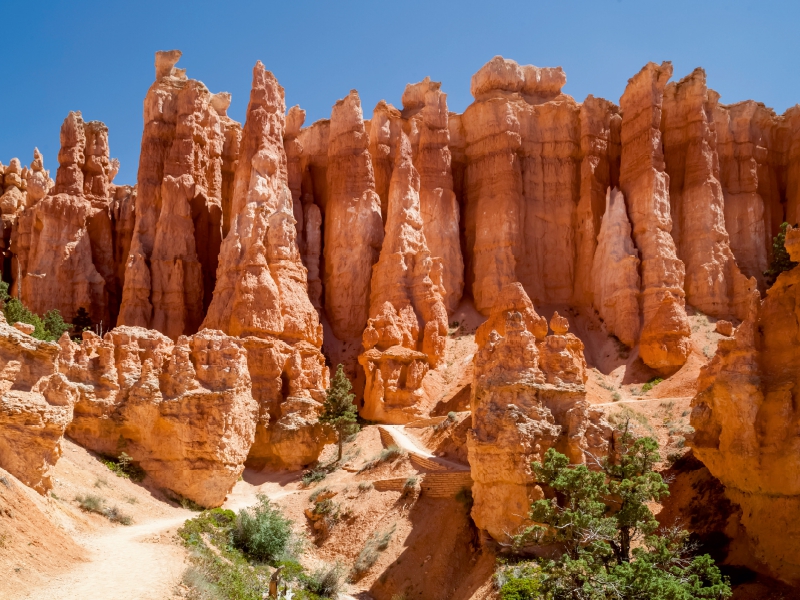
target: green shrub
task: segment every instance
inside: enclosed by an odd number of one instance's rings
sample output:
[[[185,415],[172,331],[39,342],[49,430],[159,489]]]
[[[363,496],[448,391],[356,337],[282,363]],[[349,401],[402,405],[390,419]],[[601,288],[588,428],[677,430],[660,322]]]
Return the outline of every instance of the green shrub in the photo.
[[[363,481],[358,484],[358,488],[359,492],[364,492],[374,488],[374,484],[372,482],[368,481]]]
[[[643,385],[642,392],[645,393],[649,391],[654,387],[660,383],[663,382],[663,378],[655,377]]]
[[[390,529],[384,532],[375,532],[369,537],[354,563],[351,574],[351,579],[355,580],[368,571],[378,559],[380,552],[386,550],[396,529],[396,525],[392,525]]]
[[[329,473],[327,469],[323,468],[314,468],[305,471],[302,476],[302,482],[305,487],[309,487],[312,483],[316,483],[325,479]]]
[[[773,238],[772,253],[772,258],[769,269],[763,272],[766,282],[768,288],[774,284],[780,274],[784,272],[792,269],[799,264],[792,261],[788,252],[785,247],[785,239],[786,231],[789,226],[787,222],[781,224],[779,234]]]
[[[126,452],[122,452],[116,459],[105,456],[102,462],[113,472],[118,476],[136,482],[140,482],[145,478],[146,473],[143,469],[133,462],[132,458]]]
[[[501,600],[536,600],[540,598],[541,588],[538,580],[532,579],[518,579],[514,578],[505,583],[500,590],[500,596]]]
[[[264,495],[259,495],[257,504],[238,513],[232,532],[233,543],[248,555],[258,560],[266,561],[279,559],[286,553],[292,534],[292,522],[284,516],[280,510],[271,506],[268,498]]]
[[[455,499],[463,504],[466,508],[467,512],[470,512],[472,507],[474,503],[474,499],[470,488],[464,487],[456,494]]]

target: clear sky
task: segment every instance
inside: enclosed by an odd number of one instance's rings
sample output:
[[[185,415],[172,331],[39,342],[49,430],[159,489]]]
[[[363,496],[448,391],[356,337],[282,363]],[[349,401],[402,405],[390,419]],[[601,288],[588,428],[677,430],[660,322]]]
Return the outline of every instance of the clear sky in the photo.
[[[122,164],[116,183],[135,183],[142,130],[142,100],[154,77],[154,51],[180,48],[188,76],[203,81],[212,92],[229,91],[234,95],[229,115],[243,122],[254,63],[260,58],[286,89],[287,105],[300,104],[307,112],[306,124],[329,116],[332,104],[354,88],[359,91],[367,117],[380,98],[399,106],[404,85],[429,76],[441,82],[451,110],[462,111],[470,102],[469,77],[497,53],[525,64],[563,67],[568,77],[565,91],[581,102],[589,93],[618,102],[627,80],[649,61],[673,60],[676,80],[700,65],[706,69],[709,84],[726,104],[753,98],[780,112],[800,101],[800,1],[738,0],[564,0],[551,2],[486,0],[381,2],[237,1],[104,0],[41,1],[1,0],[0,160],[5,164],[14,156],[29,164],[34,145],[44,153],[46,167],[56,174],[60,124],[70,110],[81,110],[86,120],[101,120],[109,126],[111,152]]]

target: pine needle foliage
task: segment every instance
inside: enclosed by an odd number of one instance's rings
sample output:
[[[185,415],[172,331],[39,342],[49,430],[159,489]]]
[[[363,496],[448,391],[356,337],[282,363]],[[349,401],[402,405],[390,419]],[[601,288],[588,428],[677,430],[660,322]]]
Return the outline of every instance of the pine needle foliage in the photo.
[[[648,505],[668,495],[668,487],[654,467],[659,458],[657,441],[648,437],[636,438],[624,423],[614,457],[595,461],[596,470],[591,470],[585,465],[571,465],[569,459],[552,448],[548,450],[542,463],[532,463],[538,482],[551,490],[547,497],[531,504],[530,519],[537,524],[528,528],[515,538],[518,549],[532,544],[561,548],[563,552],[556,558],[539,559],[527,576],[536,580],[537,588],[550,600],[670,600],[725,599],[731,596],[730,585],[708,555],[695,556],[686,531],[660,528]]]
[[[329,426],[336,432],[338,448],[337,462],[342,460],[344,438],[359,431],[357,420],[357,407],[353,402],[355,395],[351,393],[352,385],[343,370],[343,366],[339,364],[330,386],[326,391],[326,398],[323,403],[323,410],[319,417],[319,421]]]
[[[788,252],[785,247],[785,241],[786,233],[789,223],[785,222],[781,224],[779,234],[773,238],[772,253],[772,259],[769,269],[763,272],[766,279],[767,287],[771,287],[775,282],[780,274],[784,272],[792,269],[799,264],[792,261]]]

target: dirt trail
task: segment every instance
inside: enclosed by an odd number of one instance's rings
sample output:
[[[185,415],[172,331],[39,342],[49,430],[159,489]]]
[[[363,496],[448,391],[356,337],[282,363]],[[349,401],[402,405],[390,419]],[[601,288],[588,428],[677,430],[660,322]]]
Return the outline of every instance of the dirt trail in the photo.
[[[164,543],[163,534],[176,527],[193,515],[189,510],[183,515],[159,519],[132,526],[115,526],[79,541],[90,551],[90,561],[53,580],[46,586],[31,591],[22,598],[46,598],[50,600],[73,600],[77,598],[102,598],[106,600],[164,600],[170,598],[185,568],[184,550],[175,544]]]
[[[464,471],[470,469],[465,466],[437,456],[423,446],[416,440],[407,434],[403,425],[379,425],[379,429],[385,430],[393,440],[397,446],[411,454],[428,461],[434,463],[447,470],[456,471]],[[434,465],[429,466],[434,467]]]
[[[76,541],[88,550],[89,561],[78,565],[72,570],[55,577],[46,585],[31,590],[14,597],[27,599],[68,600],[83,599],[122,600],[167,600],[174,597],[174,592],[187,565],[185,550],[173,540],[174,531],[197,513],[175,508],[179,512],[170,516],[146,520],[131,526],[107,526],[95,532],[77,537]],[[246,471],[243,480],[237,483],[224,507],[235,511],[254,504],[258,493],[263,492],[274,501],[296,491],[282,488],[280,484],[289,479],[285,476],[268,476]]]

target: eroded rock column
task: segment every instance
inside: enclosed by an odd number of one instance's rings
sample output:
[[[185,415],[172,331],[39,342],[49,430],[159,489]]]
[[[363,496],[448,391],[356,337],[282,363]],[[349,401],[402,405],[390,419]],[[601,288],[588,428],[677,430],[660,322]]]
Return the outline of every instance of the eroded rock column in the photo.
[[[620,186],[627,202],[628,212],[633,228],[633,238],[642,260],[642,307],[643,319],[640,341],[640,356],[645,363],[652,368],[665,373],[673,372],[685,363],[690,351],[689,339],[690,329],[685,310],[684,265],[677,256],[675,244],[671,236],[672,222],[669,194],[669,178],[665,171],[660,129],[662,100],[665,86],[672,73],[672,63],[649,63],[631,79],[621,99],[622,120],[621,133],[621,161]]]

